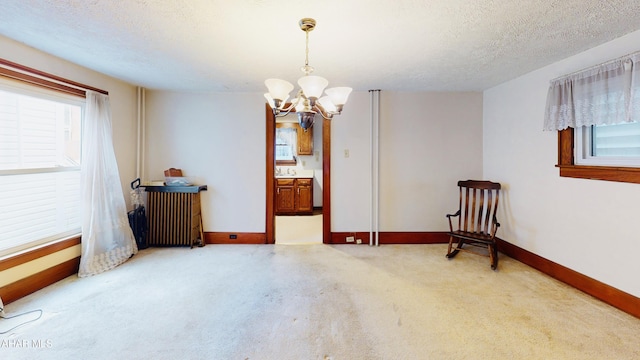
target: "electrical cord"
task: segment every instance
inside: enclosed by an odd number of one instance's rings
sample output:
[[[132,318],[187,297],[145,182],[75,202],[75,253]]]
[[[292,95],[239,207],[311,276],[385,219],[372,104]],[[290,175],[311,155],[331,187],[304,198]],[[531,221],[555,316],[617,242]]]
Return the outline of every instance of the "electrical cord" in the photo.
[[[30,323],[38,320],[42,317],[43,313],[44,312],[40,309],[36,309],[38,310],[33,310],[12,316],[0,315],[0,318],[5,319],[11,319],[34,313],[39,312],[39,314],[36,318],[22,323],[15,326],[14,327],[2,332],[0,332],[0,335],[8,333],[16,329],[17,328]]]

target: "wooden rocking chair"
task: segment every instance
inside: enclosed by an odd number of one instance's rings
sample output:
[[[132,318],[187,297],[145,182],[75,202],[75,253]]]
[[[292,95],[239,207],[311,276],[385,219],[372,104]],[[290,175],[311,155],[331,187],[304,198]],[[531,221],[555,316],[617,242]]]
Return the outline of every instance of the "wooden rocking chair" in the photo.
[[[454,214],[447,214],[450,228],[448,251],[446,257],[450,259],[456,256],[459,251],[467,251],[479,255],[488,255],[482,252],[468,249],[462,247],[466,245],[487,248],[492,270],[496,270],[498,263],[498,254],[495,239],[496,231],[500,225],[497,220],[496,214],[501,186],[498,182],[468,180],[457,182],[460,190],[459,210]],[[457,230],[454,230],[452,218],[458,217]]]

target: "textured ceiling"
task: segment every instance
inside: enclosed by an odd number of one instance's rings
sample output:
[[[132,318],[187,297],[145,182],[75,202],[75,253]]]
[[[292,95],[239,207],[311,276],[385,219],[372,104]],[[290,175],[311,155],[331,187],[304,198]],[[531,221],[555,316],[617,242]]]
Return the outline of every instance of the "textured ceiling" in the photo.
[[[357,89],[463,91],[482,90],[626,34],[640,29],[640,1],[633,0],[279,0],[3,0],[0,10],[0,34],[70,61],[140,86],[156,89],[207,91],[264,91],[263,79],[274,77],[286,79],[293,83],[303,74],[298,70],[304,63],[305,46],[304,35],[297,23],[302,17],[314,17],[318,26],[310,34],[309,62],[316,70],[315,74],[326,77],[332,86],[347,85]]]

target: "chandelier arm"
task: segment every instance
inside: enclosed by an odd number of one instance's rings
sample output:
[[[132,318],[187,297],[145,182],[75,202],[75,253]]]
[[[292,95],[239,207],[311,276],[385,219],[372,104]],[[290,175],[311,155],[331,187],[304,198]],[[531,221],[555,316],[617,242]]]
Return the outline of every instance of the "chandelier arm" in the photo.
[[[275,107],[277,108],[272,108],[273,112],[276,117],[282,117],[288,115],[298,104],[304,95],[302,91],[303,90],[299,90],[297,96],[296,94],[296,98],[292,101],[290,106],[286,108],[282,109]]]
[[[318,113],[325,119],[327,120],[331,120],[335,114],[340,114],[327,111],[317,102],[316,103],[313,108]]]
[[[273,109],[274,116],[279,117],[283,117],[289,114],[293,108],[291,107],[290,107],[286,109]]]

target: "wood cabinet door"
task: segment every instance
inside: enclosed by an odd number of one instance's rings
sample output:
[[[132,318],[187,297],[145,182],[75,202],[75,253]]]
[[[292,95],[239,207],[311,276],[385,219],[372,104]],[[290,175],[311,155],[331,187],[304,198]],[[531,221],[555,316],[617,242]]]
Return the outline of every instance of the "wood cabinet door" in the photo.
[[[294,183],[294,179],[278,179],[276,182],[276,203],[275,210],[276,214],[283,213],[291,213],[296,211],[296,207],[295,200],[296,195]]]
[[[298,124],[297,129],[298,154],[299,155],[313,155],[313,126],[305,131]]]
[[[313,202],[312,179],[297,179],[297,209],[299,213],[313,213]]]

